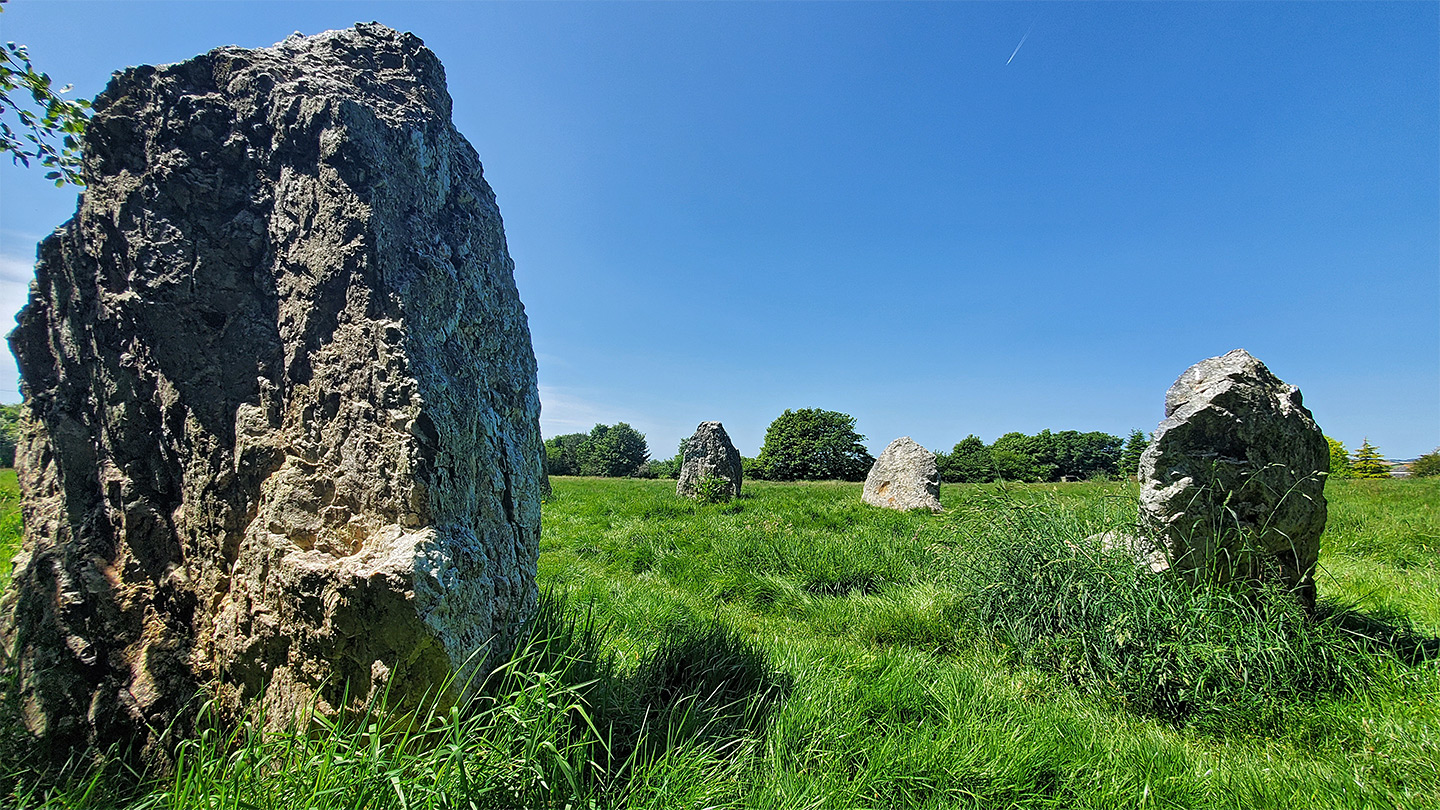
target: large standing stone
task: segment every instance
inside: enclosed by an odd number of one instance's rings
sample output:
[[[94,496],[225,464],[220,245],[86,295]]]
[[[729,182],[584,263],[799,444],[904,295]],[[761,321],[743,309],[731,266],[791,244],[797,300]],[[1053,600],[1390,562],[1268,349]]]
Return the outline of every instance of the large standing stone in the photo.
[[[942,510],[939,498],[940,479],[935,455],[908,437],[900,437],[890,443],[874,463],[866,479],[862,495],[864,502],[876,506],[900,510],[927,509],[938,512]]]
[[[721,423],[717,421],[701,422],[695,432],[685,443],[682,465],[679,473],[676,492],[681,497],[696,497],[702,481],[713,478],[724,481],[732,497],[738,497],[741,491],[743,476],[742,457],[731,441]]]
[[[1323,476],[1328,467],[1328,445],[1295,387],[1284,383],[1245,350],[1201,361],[1184,372],[1167,393],[1165,415],[1140,461],[1140,521],[1143,540],[1165,554],[1171,566],[1197,581],[1218,582],[1275,575],[1312,605],[1314,600],[1313,572],[1326,519]]]
[[[281,723],[313,699],[323,712],[389,684],[395,698],[415,697],[509,646],[534,609],[542,474],[535,361],[496,202],[474,150],[454,128],[441,64],[418,38],[371,23],[256,50],[222,48],[183,63],[118,72],[98,99],[84,140],[86,190],[76,216],[42,243],[30,298],[10,339],[21,369],[25,402],[19,455],[26,537],[0,623],[27,724],[54,751],[127,739],[150,745],[203,689],[229,709],[259,698]]]

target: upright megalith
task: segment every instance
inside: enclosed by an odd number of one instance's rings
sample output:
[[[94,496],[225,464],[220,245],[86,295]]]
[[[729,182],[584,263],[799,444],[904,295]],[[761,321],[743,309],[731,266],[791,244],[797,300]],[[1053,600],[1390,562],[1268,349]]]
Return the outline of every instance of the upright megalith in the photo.
[[[1196,581],[1223,583],[1272,577],[1298,592],[1308,604],[1314,601],[1313,573],[1326,520],[1324,479],[1328,464],[1328,445],[1296,387],[1283,382],[1246,351],[1237,349],[1222,356],[1204,360],[1187,369],[1166,393],[1165,416],[1140,460],[1140,541],[1130,543],[1138,553],[1162,552],[1171,567]]]
[[[743,476],[742,457],[731,441],[721,423],[717,421],[701,422],[695,432],[684,444],[682,464],[678,478],[676,492],[678,496],[694,498],[701,494],[702,483],[708,480],[717,480],[730,497],[738,497],[741,491]]]
[[[86,190],[75,217],[42,242],[30,297],[9,340],[19,362],[25,399],[18,457],[26,534],[0,624],[26,722],[55,751],[120,740],[148,745],[202,697],[231,709],[257,698],[279,722],[311,704],[328,712],[388,685],[392,700],[416,697],[503,655],[534,610],[542,476],[535,361],[494,194],[484,179],[477,153],[453,127],[442,65],[418,38],[373,23],[253,50],[226,47],[178,64],[120,71],[99,98],[84,141]]]
[[[875,461],[865,481],[862,496],[864,502],[875,506],[900,510],[927,509],[937,512],[942,510],[939,498],[940,481],[936,455],[906,436],[893,440]]]

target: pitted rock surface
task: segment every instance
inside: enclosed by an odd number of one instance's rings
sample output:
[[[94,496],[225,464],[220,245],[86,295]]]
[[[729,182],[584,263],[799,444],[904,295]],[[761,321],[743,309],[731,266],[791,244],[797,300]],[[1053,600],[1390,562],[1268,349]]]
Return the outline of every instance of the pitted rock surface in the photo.
[[[1166,414],[1140,461],[1140,530],[1147,546],[1164,552],[1171,566],[1197,581],[1255,580],[1273,574],[1313,606],[1313,574],[1327,513],[1323,490],[1329,447],[1296,387],[1283,382],[1246,351],[1240,349],[1202,361],[1185,371],[1166,394]]]
[[[260,48],[221,48],[183,63],[118,72],[98,99],[84,142],[86,189],[75,217],[42,242],[30,298],[10,339],[22,373],[23,433],[18,460],[26,534],[0,622],[28,726],[54,752],[120,740],[147,745],[200,694],[231,710],[258,698],[280,723],[313,700],[322,712],[386,686],[403,701],[504,653],[535,608],[542,455],[535,360],[496,201],[475,151],[453,127],[442,65],[419,39],[373,23]]]
[[[686,442],[681,469],[677,481],[677,496],[695,498],[701,482],[708,478],[718,478],[726,482],[732,497],[739,497],[743,479],[742,457],[731,441],[721,423],[717,421],[701,422],[695,432]]]
[[[891,442],[874,463],[866,479],[862,494],[863,501],[871,505],[899,510],[926,509],[937,512],[942,511],[939,496],[940,483],[936,455],[908,437],[901,437]]]

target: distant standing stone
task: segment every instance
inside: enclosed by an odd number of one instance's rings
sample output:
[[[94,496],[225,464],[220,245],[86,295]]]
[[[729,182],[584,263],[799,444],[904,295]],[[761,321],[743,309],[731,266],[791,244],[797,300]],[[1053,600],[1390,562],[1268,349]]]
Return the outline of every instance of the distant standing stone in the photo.
[[[1313,576],[1327,514],[1323,490],[1328,461],[1328,444],[1295,386],[1285,384],[1249,353],[1240,349],[1202,361],[1185,371],[1167,392],[1165,415],[1140,461],[1141,492],[1139,513],[1142,535],[1169,558],[1170,565],[1194,581],[1216,582],[1275,576],[1313,606],[1315,595]]]
[[[890,443],[873,465],[865,482],[862,498],[866,503],[876,506],[900,510],[909,510],[922,508],[937,512],[942,510],[939,498],[939,477],[936,455],[906,436],[898,438]]]
[[[741,491],[743,475],[741,455],[734,446],[720,421],[707,421],[699,424],[695,432],[686,442],[682,464],[677,483],[676,494],[682,497],[696,497],[700,483],[707,478],[719,478],[727,483],[732,497],[738,497]]]

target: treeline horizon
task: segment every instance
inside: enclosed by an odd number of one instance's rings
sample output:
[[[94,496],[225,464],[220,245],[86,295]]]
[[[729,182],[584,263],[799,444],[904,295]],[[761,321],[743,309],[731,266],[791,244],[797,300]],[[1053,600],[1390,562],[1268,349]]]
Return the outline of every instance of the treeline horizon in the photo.
[[[972,433],[954,445],[949,452],[934,450],[943,483],[1043,482],[1134,477],[1150,435],[1134,429],[1124,438],[1099,431],[1046,430],[1031,435],[1016,431],[1004,434],[989,445]],[[855,432],[855,419],[846,414],[818,409],[787,410],[769,426],[758,457],[742,456],[744,478],[755,480],[792,481],[810,480],[863,481],[875,459],[863,445],[865,437]],[[589,433],[568,433],[544,440],[546,472],[551,475],[650,478],[678,478],[687,439],[681,441],[674,457],[653,460],[645,435],[625,422],[611,426],[596,424]],[[1393,464],[1367,439],[1353,452],[1329,435],[1331,478],[1389,478]],[[0,468],[13,467],[19,436],[20,405],[0,405]],[[1408,462],[1401,468],[1418,477],[1440,475],[1439,448]]]
[[[1041,482],[1134,476],[1150,435],[1137,429],[1124,438],[1099,431],[1053,430],[1046,428],[1033,435],[1015,431],[1004,434],[990,444],[971,433],[947,451],[935,451],[941,480],[947,483],[981,483],[993,481]],[[757,457],[741,456],[746,479],[782,481],[817,480],[863,481],[874,461],[850,415],[821,409],[787,410],[767,428],[763,445]],[[674,456],[663,459],[652,458],[644,434],[622,421],[613,426],[598,424],[588,433],[567,433],[545,440],[547,474],[649,478],[678,478],[688,438],[681,441]]]

